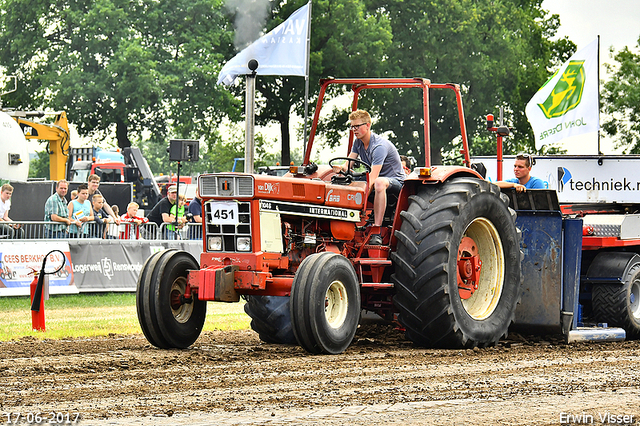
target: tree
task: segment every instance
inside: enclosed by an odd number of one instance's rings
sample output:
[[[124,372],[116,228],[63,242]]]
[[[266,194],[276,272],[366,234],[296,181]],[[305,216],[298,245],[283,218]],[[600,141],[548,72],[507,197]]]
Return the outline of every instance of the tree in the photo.
[[[49,179],[50,173],[50,156],[46,151],[40,151],[36,153],[36,157],[30,160],[29,165],[29,178],[40,178]]]
[[[392,24],[393,44],[389,50],[389,63],[395,65],[390,75],[410,77],[425,77],[436,83],[454,82],[461,85],[468,132],[472,138],[486,133],[485,118],[487,113],[497,113],[499,106],[504,106],[509,120],[507,124],[515,128],[515,136],[506,140],[507,152],[516,145],[533,147],[533,135],[524,113],[525,104],[546,80],[553,65],[561,63],[575,50],[575,45],[566,39],[555,41],[548,40],[556,33],[559,23],[557,15],[547,17],[540,0],[509,0],[490,2],[479,2],[472,0],[454,0],[446,2],[426,2],[419,0],[369,0],[367,9],[385,10]],[[392,139],[401,153],[409,153],[423,162],[421,110],[421,94],[396,92],[391,94],[374,94],[365,104],[379,116],[376,126],[378,131],[392,131]],[[431,154],[432,162],[438,164],[441,151],[451,149],[454,139],[460,132],[453,94],[433,90],[430,97]]]
[[[116,138],[119,148],[130,146],[133,139],[141,140],[143,132],[151,132],[153,141],[166,143],[167,136],[175,131],[186,137],[210,132],[225,116],[238,119],[237,102],[227,91],[218,89],[215,84],[220,65],[231,53],[228,48],[233,32],[223,12],[222,0],[141,0],[133,3],[125,0],[64,0],[55,4],[46,1],[0,0],[0,14],[0,62],[5,64],[9,73],[18,75],[20,81],[19,92],[6,98],[7,105],[25,108],[41,108],[64,109],[77,127],[79,134],[100,139]]]
[[[362,1],[355,2],[351,0],[315,0],[312,7],[310,71],[310,104],[318,92],[317,80],[330,76],[348,76],[361,75],[364,69],[368,76],[382,76],[387,66],[385,59],[386,49],[391,44],[391,27],[388,19],[383,13],[375,11],[369,12]],[[290,150],[290,118],[294,112],[300,116],[304,116],[304,103],[305,83],[302,77],[290,77],[258,76],[256,83],[256,89],[261,96],[261,101],[257,108],[256,123],[262,125],[275,121],[280,124],[281,136],[281,164],[289,164],[291,159]],[[303,0],[296,0],[273,4],[271,12],[272,19],[266,24],[269,30],[283,22],[292,13],[307,2]],[[238,97],[243,87],[237,87],[232,89]],[[337,94],[334,90],[329,96]],[[341,125],[346,126],[346,119]]]
[[[610,117],[603,124],[603,128],[608,135],[614,136],[619,147],[626,147],[625,153],[640,154],[640,53],[635,53],[626,46],[614,56],[618,66],[604,65],[612,76],[604,85],[602,98],[603,109]],[[640,37],[636,48],[640,50]],[[612,57],[614,52],[612,47],[611,51]]]

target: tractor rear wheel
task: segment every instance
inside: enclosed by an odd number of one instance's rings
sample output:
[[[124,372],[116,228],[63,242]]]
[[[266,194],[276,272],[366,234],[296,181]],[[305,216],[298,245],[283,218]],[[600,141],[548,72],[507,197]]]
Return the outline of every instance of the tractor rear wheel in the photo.
[[[598,322],[606,322],[610,326],[620,327],[624,328],[629,339],[635,339],[640,338],[640,262],[634,264],[629,268],[622,285],[599,284],[592,287],[592,304],[594,316]]]
[[[338,354],[344,352],[353,340],[359,323],[361,305],[359,281],[351,262],[343,256],[332,252],[324,252],[311,255],[304,259],[297,271],[292,284],[290,306],[293,331],[298,342],[303,348],[312,353]]]
[[[168,249],[154,254],[146,261],[138,280],[136,296],[136,303],[139,321],[144,334],[152,345],[163,349],[172,348],[187,348],[196,341],[202,330],[206,315],[206,301],[200,301],[194,292],[189,298],[185,298],[188,271],[199,269],[197,261],[187,252]]]
[[[393,277],[397,292],[393,300],[399,311],[399,320],[406,329],[406,336],[420,346],[451,348],[483,346],[494,344],[508,332],[520,295],[522,278],[520,265],[522,258],[519,245],[519,233],[515,224],[515,212],[508,207],[508,199],[502,196],[498,187],[486,181],[473,178],[454,178],[438,186],[422,188],[419,193],[410,197],[409,208],[401,213],[403,222],[396,235],[398,242],[396,252],[391,254],[396,268]]]
[[[284,296],[247,296],[247,302],[244,307],[245,313],[252,318],[251,324],[251,328],[259,334],[259,338],[264,342],[278,344],[296,344],[297,342],[292,329],[290,309],[290,297]]]

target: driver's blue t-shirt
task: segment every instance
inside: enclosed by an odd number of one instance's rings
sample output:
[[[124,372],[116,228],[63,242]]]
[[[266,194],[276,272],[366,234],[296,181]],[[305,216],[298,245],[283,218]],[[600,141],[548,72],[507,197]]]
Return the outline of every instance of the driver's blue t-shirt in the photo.
[[[530,178],[525,185],[524,185],[526,189],[545,189],[548,187],[547,186],[543,180],[539,178],[532,176],[530,176]],[[510,178],[512,179],[508,179],[505,181],[512,183],[516,183],[520,184],[519,179],[515,178]]]
[[[368,149],[365,149],[363,142],[359,139],[355,140],[352,148],[352,152],[358,154],[360,160],[372,166],[377,165],[383,165],[379,176],[388,178],[391,177],[403,182],[406,176],[403,169],[399,154],[393,144],[381,136],[371,132],[370,140]]]

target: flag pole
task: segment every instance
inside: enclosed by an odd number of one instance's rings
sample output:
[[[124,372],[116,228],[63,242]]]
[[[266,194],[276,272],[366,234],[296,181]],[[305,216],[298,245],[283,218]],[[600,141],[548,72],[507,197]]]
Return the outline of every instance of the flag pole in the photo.
[[[309,81],[310,55],[310,45],[311,23],[311,16],[312,4],[311,0],[309,0],[308,5],[309,5],[308,16],[307,41],[306,39],[307,47],[306,69],[305,76],[305,97],[304,102],[305,106],[304,119],[303,148],[303,158],[306,158],[307,138],[308,114]]]
[[[597,65],[598,63],[597,69],[598,69],[597,73],[598,101],[598,126],[597,143],[597,147],[598,155],[602,155],[601,148],[601,142],[600,137],[601,139],[600,122],[600,91],[599,87],[600,83],[600,34],[597,37],[598,42],[597,59]]]

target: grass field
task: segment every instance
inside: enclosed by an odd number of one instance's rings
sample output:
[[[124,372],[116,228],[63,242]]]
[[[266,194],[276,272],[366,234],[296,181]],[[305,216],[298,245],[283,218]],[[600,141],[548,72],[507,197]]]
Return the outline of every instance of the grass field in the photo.
[[[135,306],[135,294],[127,293],[107,293],[103,294],[88,294],[53,296],[45,302],[46,332],[32,330],[32,321],[30,307],[30,299],[26,297],[0,297],[0,341],[6,341],[28,336],[32,336],[43,339],[48,338],[83,337],[106,335],[111,333],[120,334],[141,333]],[[243,302],[238,303],[208,303],[206,320],[204,330],[232,330],[249,328],[250,319],[243,311]]]

